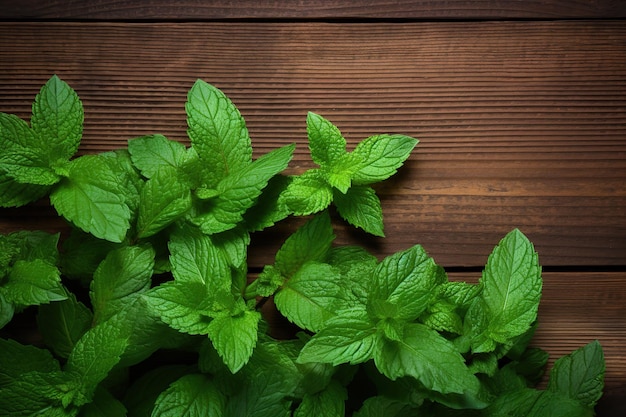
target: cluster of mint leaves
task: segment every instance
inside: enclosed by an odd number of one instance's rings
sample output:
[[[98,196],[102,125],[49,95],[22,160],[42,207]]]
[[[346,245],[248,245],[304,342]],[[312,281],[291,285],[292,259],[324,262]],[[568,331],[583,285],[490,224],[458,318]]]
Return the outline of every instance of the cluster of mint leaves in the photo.
[[[57,212],[73,226],[68,238],[40,231],[18,231],[0,237],[0,333],[11,330],[15,317],[36,309],[36,344],[0,337],[0,414],[15,416],[268,416],[486,416],[591,416],[602,393],[605,365],[601,346],[596,340],[555,361],[545,389],[538,389],[549,355],[530,343],[536,327],[542,282],[538,257],[531,243],[517,228],[505,236],[492,251],[478,284],[451,280],[419,244],[380,260],[360,246],[334,245],[333,214],[375,236],[384,236],[381,205],[372,184],[390,178],[407,159],[418,141],[404,135],[376,135],[363,140],[350,152],[340,131],[325,118],[309,112],[307,123],[310,154],[317,167],[296,175],[284,175],[296,145],[285,146],[254,159],[245,121],[235,106],[220,90],[198,79],[189,92],[186,107],[190,147],[157,134],[129,140],[127,149],[77,157],[83,124],[83,109],[77,93],[54,75],[35,98],[30,124],[13,115],[0,113],[0,207],[19,207],[47,196]],[[257,273],[248,269],[247,252],[254,234],[291,216],[306,216],[306,222],[285,240],[272,263]],[[269,302],[300,330],[287,340],[275,340],[260,309]]]

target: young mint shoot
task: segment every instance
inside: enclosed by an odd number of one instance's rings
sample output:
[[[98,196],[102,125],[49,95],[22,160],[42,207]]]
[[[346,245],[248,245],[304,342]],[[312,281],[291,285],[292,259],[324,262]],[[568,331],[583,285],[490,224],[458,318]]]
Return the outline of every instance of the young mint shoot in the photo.
[[[156,134],[130,139],[125,149],[76,157],[83,129],[83,107],[75,91],[54,75],[35,97],[30,122],[0,112],[0,207],[19,207],[47,197],[72,232],[66,235],[24,230],[0,236],[0,414],[15,416],[203,416],[226,417],[409,416],[591,416],[603,390],[605,365],[600,343],[596,340],[555,361],[544,389],[537,389],[548,361],[548,353],[529,345],[537,325],[542,286],[541,267],[532,243],[516,228],[494,247],[478,284],[453,281],[420,244],[379,259],[361,247],[335,245],[334,215],[374,236],[384,237],[382,205],[372,185],[387,179],[400,169],[418,143],[416,139],[398,134],[373,135],[357,143],[351,151],[338,128],[320,115],[309,113],[306,120],[310,156],[316,167],[299,173],[284,175],[296,147],[292,143],[254,158],[252,142],[242,114],[222,91],[199,79],[190,89],[186,104],[189,145]],[[248,248],[259,232],[291,216],[305,216],[304,223],[283,242],[272,263],[256,271],[248,265]],[[291,337],[275,339],[267,311],[273,311],[294,325]],[[35,336],[19,337],[24,322],[36,310]]]

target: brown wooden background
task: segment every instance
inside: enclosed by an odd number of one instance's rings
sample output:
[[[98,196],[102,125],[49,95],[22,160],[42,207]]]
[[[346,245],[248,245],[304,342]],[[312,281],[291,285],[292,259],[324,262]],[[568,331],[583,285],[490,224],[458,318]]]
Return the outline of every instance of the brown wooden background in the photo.
[[[351,144],[375,133],[404,133],[421,139],[418,148],[398,175],[378,188],[386,217],[386,240],[368,239],[365,244],[380,257],[420,242],[455,278],[476,280],[492,248],[511,228],[518,227],[534,242],[544,269],[544,293],[536,344],[550,351],[552,360],[596,338],[603,344],[607,360],[606,391],[597,411],[600,416],[626,415],[626,135],[626,2],[622,1],[336,1],[106,1],[0,0],[0,110],[28,119],[32,100],[40,87],[54,72],[70,84],[83,99],[86,116],[82,153],[119,148],[131,137],[157,132],[185,142],[185,95],[197,77],[217,86],[231,97],[246,118],[257,156],[292,140],[299,143],[290,171],[297,172],[311,166],[306,148],[305,121],[307,110],[320,113],[338,125]],[[63,229],[44,202],[20,209],[0,210],[0,233],[23,228]],[[250,261],[259,267],[270,260],[293,221],[275,232],[256,235]],[[352,242],[364,236],[343,229],[339,242]]]

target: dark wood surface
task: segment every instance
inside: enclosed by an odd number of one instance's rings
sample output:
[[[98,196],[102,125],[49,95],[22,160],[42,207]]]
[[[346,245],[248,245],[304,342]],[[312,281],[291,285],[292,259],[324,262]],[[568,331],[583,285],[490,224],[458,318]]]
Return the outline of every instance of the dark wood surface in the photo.
[[[288,0],[231,0],[227,1],[201,0],[151,0],[147,1],[89,0],[0,0],[2,17],[9,19],[60,19],[139,20],[162,19],[189,20],[216,19],[364,19],[444,19],[449,20],[531,18],[535,19],[590,18],[613,18],[626,17],[626,2],[622,0],[504,0],[500,1],[486,0],[455,0],[439,1],[417,0],[349,0],[345,1],[327,0],[296,1]]]
[[[534,342],[550,351],[552,360],[597,337],[603,344],[607,359],[607,389],[598,410],[601,417],[626,415],[626,325],[626,26],[623,2],[441,2],[438,8],[431,2],[347,2],[313,1],[307,9],[282,7],[280,2],[142,2],[141,9],[130,2],[4,2],[0,3],[0,110],[28,119],[32,98],[54,72],[75,88],[85,105],[85,131],[82,154],[125,146],[126,139],[149,133],[162,133],[173,139],[186,142],[184,105],[187,91],[198,77],[221,88],[231,97],[246,118],[257,156],[288,142],[299,143],[289,172],[299,172],[311,166],[306,147],[305,122],[307,110],[318,112],[338,125],[351,145],[375,133],[403,133],[420,138],[419,146],[398,175],[378,188],[386,215],[386,240],[364,238],[339,225],[339,243],[363,242],[380,257],[420,242],[457,279],[476,279],[491,249],[505,233],[517,226],[534,242],[545,270],[544,295],[540,312],[541,326]],[[0,232],[27,228],[66,230],[44,201],[24,208],[0,211]],[[291,220],[272,232],[255,235],[250,260],[258,268],[268,261],[297,220]],[[96,19],[92,21],[44,21],[40,20]],[[114,21],[119,19],[148,20],[144,22]],[[391,23],[384,18],[406,18]],[[253,18],[249,22],[228,19]]]

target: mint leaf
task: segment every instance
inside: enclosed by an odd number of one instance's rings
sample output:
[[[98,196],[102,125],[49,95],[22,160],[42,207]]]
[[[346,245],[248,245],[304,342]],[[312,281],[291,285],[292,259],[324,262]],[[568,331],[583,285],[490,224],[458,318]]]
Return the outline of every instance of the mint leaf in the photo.
[[[275,267],[286,277],[290,277],[294,274],[306,263],[312,261],[323,262],[330,250],[335,237],[328,212],[324,212],[308,221],[291,235],[286,240],[277,253],[275,259]]]
[[[310,151],[313,161],[320,166],[330,166],[347,154],[346,149],[346,142],[338,128],[329,121],[321,116],[311,112],[307,114],[307,131]]]
[[[363,318],[337,317],[328,321],[323,329],[313,336],[302,349],[297,360],[300,363],[315,362],[330,363],[334,366],[343,363],[355,364],[365,362],[373,357],[375,346],[378,338],[374,324]]]
[[[154,288],[143,296],[147,302],[148,308],[164,322],[173,328],[185,333],[194,334],[206,334],[210,320],[213,315],[213,311],[212,306],[208,298],[206,287],[202,283],[190,281],[192,282],[169,282]]]
[[[233,316],[217,317],[207,326],[208,335],[219,355],[232,373],[238,372],[248,361],[251,357],[258,338],[258,327],[261,316],[259,312],[246,310],[239,314]]]
[[[302,402],[294,412],[293,417],[317,417],[321,416],[328,417],[345,417],[345,401],[347,398],[347,391],[342,385],[333,380],[326,389],[315,394],[307,394],[303,397]]]
[[[121,402],[105,389],[99,387],[96,391],[92,402],[82,407],[80,412],[79,417],[106,417],[127,416],[127,410]]]
[[[53,357],[49,351],[45,349],[41,349],[31,345],[23,345],[13,340],[8,340],[0,338],[0,388],[8,385],[12,382],[19,379],[21,375],[31,372],[41,372],[45,373],[52,372],[60,372],[60,366],[57,360]]]
[[[104,322],[87,331],[75,345],[67,360],[64,370],[78,385],[79,390],[74,403],[79,406],[87,402],[92,398],[97,386],[109,373],[114,366],[118,363],[128,344],[128,334],[124,334],[123,330],[108,322]]]
[[[417,379],[428,389],[443,393],[463,393],[467,391],[477,392],[479,385],[478,381],[468,368],[462,356],[456,349],[453,344],[444,338],[435,331],[421,324],[413,323],[405,326],[401,341],[384,339],[378,343],[374,355],[374,360],[377,368],[392,381],[405,376],[411,376]]]
[[[52,265],[56,265],[59,261],[59,253],[57,247],[60,235],[59,233],[52,234],[41,231],[28,231],[24,230],[11,233],[5,237],[17,248],[19,255],[15,258],[20,260],[29,261],[40,259]]]
[[[77,94],[68,84],[61,80],[58,76],[54,75],[41,89],[32,106],[32,114],[31,123],[34,134],[40,138],[46,138],[50,159],[53,164],[57,161],[67,161],[76,153],[82,136],[84,115],[82,104]]]
[[[290,357],[286,355],[284,348],[277,341],[259,343],[249,363],[235,375],[228,375],[228,398],[225,416],[230,417],[246,416],[251,417],[291,417],[290,405],[300,376]]]
[[[508,393],[496,399],[485,411],[485,415],[489,417],[542,417],[546,416],[555,417],[590,417],[594,416],[593,410],[585,407],[570,398],[555,393],[535,390],[528,388]]]
[[[301,267],[292,278],[288,280],[275,296],[276,307],[289,320],[304,329],[316,332],[322,329],[326,321],[335,315],[335,309],[340,305],[343,298],[339,273],[330,265],[311,261]]]
[[[369,253],[363,248],[355,246],[341,246],[332,249],[328,258],[327,262],[338,270],[339,270],[342,277],[342,284],[346,292],[352,295],[354,301],[347,308],[351,310],[358,308],[365,310],[372,282],[375,278],[374,272],[378,264],[378,259]]]
[[[286,218],[290,213],[289,209],[279,201],[280,196],[287,188],[291,181],[291,177],[281,174],[277,174],[270,180],[258,198],[254,206],[247,210],[243,216],[246,227],[250,232],[260,231],[273,225]]]
[[[0,141],[3,151],[0,155],[0,172],[4,172],[16,182],[43,186],[52,185],[58,182],[60,178],[51,167],[50,150],[46,139],[36,136],[26,122],[13,115],[0,113]]]
[[[184,226],[172,233],[169,245],[172,272],[176,280],[180,282],[195,282],[204,284],[207,288],[229,290],[231,285],[231,273],[227,257],[214,243],[211,236],[202,234],[198,229],[191,226]]]
[[[72,387],[67,385],[63,374],[59,372],[41,372],[33,371],[22,374],[19,379],[13,381],[6,386],[0,388],[0,409],[7,415],[18,417],[29,417],[43,414],[47,417],[75,417],[80,409],[71,405]]]
[[[204,233],[211,234],[222,232],[234,228],[243,218],[245,211],[252,207],[264,188],[272,177],[285,169],[292,157],[296,145],[292,144],[272,151],[249,164],[241,166],[230,174],[217,184],[217,198],[208,202],[207,210],[200,209],[201,213],[192,220],[200,226]]]
[[[60,278],[60,272],[56,267],[41,259],[36,259],[29,261],[19,260],[15,262],[4,283],[0,289],[7,301],[16,305],[37,305],[66,299],[66,295],[65,291],[61,285]]]
[[[410,415],[416,411],[409,405],[401,401],[383,396],[376,396],[367,399],[363,404],[359,411],[354,414],[354,417],[377,417],[381,416],[390,417],[402,417]]]
[[[279,203],[284,205],[297,216],[304,216],[324,210],[330,205],[333,199],[333,189],[324,178],[321,174],[319,170],[312,169],[299,176],[293,177],[291,182],[279,199]]]
[[[483,287],[480,297],[475,300],[468,313],[470,325],[474,327],[475,336],[471,348],[476,352],[489,351],[495,348],[492,342],[505,343],[529,330],[536,317],[542,288],[541,271],[533,246],[519,230],[515,229],[504,237],[490,255],[480,282]]]
[[[166,169],[162,168],[152,175],[142,188],[140,196],[141,202],[139,209],[137,225],[138,230],[137,234],[139,238],[145,238],[154,235],[171,224],[177,219],[182,216],[190,209],[192,204],[190,189],[176,177],[176,172],[171,169]]]
[[[64,275],[74,279],[82,279],[89,283],[96,269],[108,254],[112,250],[122,245],[97,238],[94,236],[74,228],[71,232],[68,238],[63,241],[63,252],[64,256],[61,259],[61,269]]]
[[[12,320],[15,312],[15,308],[12,303],[7,300],[0,290],[0,329],[1,329]]]
[[[371,315],[379,319],[389,318],[410,321],[415,319],[426,309],[436,292],[436,288],[441,282],[440,269],[419,244],[409,249],[386,257],[377,267],[374,273],[375,279],[371,280],[368,302],[368,310]]]
[[[149,289],[154,266],[155,251],[150,247],[130,246],[111,251],[98,267],[95,272],[90,288],[90,296],[93,306],[95,323],[101,323],[125,308],[133,297],[137,297]]]
[[[63,358],[67,358],[77,342],[91,326],[93,318],[93,314],[85,305],[78,301],[73,293],[68,293],[68,298],[62,301],[58,301],[53,303],[40,305],[37,319],[38,323],[38,327],[43,337],[45,343],[59,356]]]
[[[50,196],[51,202],[56,209],[58,213],[86,232],[90,233],[99,238],[115,242],[121,242],[125,237],[130,225],[131,212],[124,199],[124,192],[120,189],[118,176],[111,170],[105,158],[93,155],[86,155],[71,161],[68,165],[67,177],[62,180]]]
[[[209,180],[207,185],[212,188],[222,179],[247,167],[251,161],[252,155],[251,141],[243,118],[237,108],[223,92],[201,80],[197,80],[188,93],[188,99],[185,107],[187,112],[188,132],[193,147],[205,165],[210,166],[215,182]]]
[[[129,140],[128,145],[128,150],[131,156],[132,162],[141,172],[141,174],[147,178],[151,178],[157,174],[160,170],[165,170],[169,172],[176,172],[186,163],[189,157],[186,148],[183,144],[169,139],[162,135],[157,134],[153,135],[149,135]]]
[[[123,402],[128,411],[128,416],[139,417],[150,417],[152,413],[156,400],[169,386],[180,378],[196,370],[186,365],[178,364],[173,365],[165,365],[150,369],[138,377],[126,391],[123,400]]]
[[[353,186],[344,193],[335,192],[333,200],[341,217],[353,225],[362,229],[368,233],[377,236],[384,237],[382,208],[380,201],[373,188],[366,186]]]
[[[182,377],[170,385],[168,389],[161,393],[155,402],[155,406],[152,412],[152,416],[169,417],[223,417],[226,399],[212,380],[205,376],[200,374],[190,374]]]
[[[13,179],[6,173],[0,170],[0,207],[19,207],[38,200],[48,194],[51,188],[50,186],[20,183]]]
[[[578,401],[585,406],[593,408],[602,395],[604,384],[605,363],[602,348],[598,341],[593,341],[585,346],[576,350],[570,354],[559,359],[555,363],[551,372],[547,390],[552,392],[559,393]]]
[[[382,181],[392,176],[410,155],[411,152],[418,143],[417,139],[402,135],[378,135],[367,138],[359,143],[351,154],[361,162],[352,177],[352,179],[355,185],[364,185]]]

